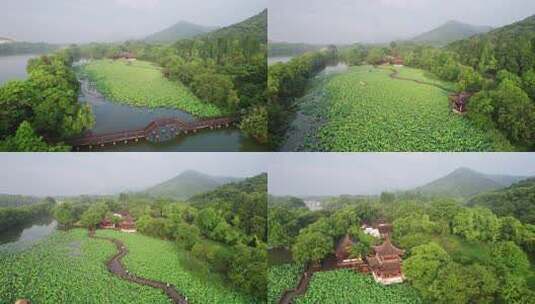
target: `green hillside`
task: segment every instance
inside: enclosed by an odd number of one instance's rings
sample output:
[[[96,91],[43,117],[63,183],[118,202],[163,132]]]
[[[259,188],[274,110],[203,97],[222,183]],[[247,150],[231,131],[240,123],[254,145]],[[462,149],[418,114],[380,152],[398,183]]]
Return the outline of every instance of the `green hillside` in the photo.
[[[175,177],[169,180],[154,186],[144,191],[144,194],[155,197],[162,197],[185,200],[197,194],[213,190],[222,185],[241,180],[240,178],[211,176],[191,170],[190,171],[186,171]]]
[[[217,27],[211,27],[199,25],[184,21],[181,21],[176,24],[159,32],[153,34],[145,38],[145,41],[154,43],[155,42],[173,42],[177,40],[187,38],[191,38],[203,34],[210,32],[217,29]]]
[[[477,34],[489,32],[493,28],[488,26],[476,26],[455,21],[449,21],[441,26],[428,32],[422,34],[412,39],[413,42],[427,43],[435,45],[445,45],[452,42],[470,37]]]
[[[535,224],[535,178],[530,178],[517,183],[509,187],[499,190],[480,194],[471,199],[468,203],[470,205],[475,205],[484,206],[490,209],[499,216],[514,216],[524,223]]]
[[[235,179],[210,191],[198,194],[190,198],[188,201],[194,204],[198,207],[204,207],[218,201],[226,201],[231,202],[236,201],[240,201],[239,196],[243,193],[267,193],[267,174],[265,173],[253,177],[244,179],[239,181]]]
[[[468,168],[460,168],[445,176],[423,186],[414,189],[414,191],[427,195],[440,196],[465,197],[469,197],[479,193],[503,188],[509,186],[523,177],[494,175],[488,175],[477,172]]]
[[[267,43],[267,9],[260,13],[241,22],[228,26],[204,35],[208,38],[216,39],[226,37],[241,37],[245,36],[254,37],[258,40]]]
[[[307,208],[306,204],[304,203],[303,199],[295,197],[289,196],[277,196],[269,195],[268,198],[268,207],[271,208],[277,207],[296,208]]]

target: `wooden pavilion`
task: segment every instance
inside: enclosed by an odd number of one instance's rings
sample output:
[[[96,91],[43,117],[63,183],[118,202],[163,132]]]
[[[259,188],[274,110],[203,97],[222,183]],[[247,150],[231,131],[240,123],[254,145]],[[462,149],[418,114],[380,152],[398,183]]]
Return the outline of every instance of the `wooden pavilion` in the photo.
[[[404,251],[394,246],[391,242],[389,238],[387,238],[382,245],[377,246],[373,246],[373,248],[375,255],[367,258],[367,260],[373,276],[376,282],[386,285],[403,282],[404,278],[402,270],[402,261],[401,256],[404,255]]]
[[[453,112],[454,112],[458,114],[465,114],[467,111],[467,105],[469,101],[469,99],[474,95],[471,93],[465,92],[461,92],[459,93],[450,95],[449,98],[450,102]]]

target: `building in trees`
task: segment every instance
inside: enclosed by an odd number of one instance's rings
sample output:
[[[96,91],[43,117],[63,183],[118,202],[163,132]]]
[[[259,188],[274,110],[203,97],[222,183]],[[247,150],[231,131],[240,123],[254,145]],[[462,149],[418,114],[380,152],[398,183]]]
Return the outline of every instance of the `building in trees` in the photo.
[[[367,225],[362,225],[362,227],[361,227],[364,233],[372,236],[376,238],[380,238],[381,236],[380,230],[377,228],[372,227]]]
[[[336,257],[336,268],[347,268],[354,269],[358,271],[367,273],[369,270],[367,265],[362,258],[356,258],[352,257],[352,249],[356,241],[347,233],[344,237],[339,240],[337,244],[335,253]]]
[[[367,258],[368,265],[376,282],[386,285],[398,283],[403,283],[404,277],[402,270],[402,261],[401,257],[404,253],[404,251],[394,246],[391,242],[389,238],[386,238],[382,245],[376,246],[372,246],[375,255]]]
[[[124,216],[119,224],[119,227],[121,231],[130,233],[135,232],[136,232],[136,227],[135,222],[132,216],[128,214],[125,216]]]
[[[102,219],[102,220],[99,225],[100,228],[103,229],[113,229],[115,228],[115,224],[110,219],[106,217],[107,218]]]
[[[136,59],[136,55],[131,52],[120,52],[113,56],[113,59],[124,59],[130,61],[135,61]]]
[[[450,99],[451,106],[453,111],[454,112],[458,114],[462,114],[466,113],[467,109],[467,105],[469,101],[473,94],[466,92],[461,92],[459,93],[450,95],[449,99]]]

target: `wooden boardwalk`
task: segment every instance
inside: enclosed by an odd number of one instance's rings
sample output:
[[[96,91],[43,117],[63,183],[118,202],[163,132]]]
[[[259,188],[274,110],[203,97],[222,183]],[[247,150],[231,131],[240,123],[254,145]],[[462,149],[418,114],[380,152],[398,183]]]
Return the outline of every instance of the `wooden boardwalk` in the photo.
[[[146,140],[152,142],[165,142],[173,139],[178,135],[183,134],[194,133],[201,130],[208,129],[216,129],[230,126],[237,121],[232,117],[221,117],[215,118],[193,121],[195,122],[187,122],[183,121],[178,118],[164,118],[155,120],[150,123],[143,129],[129,130],[104,134],[89,134],[85,136],[74,139],[68,142],[71,145],[76,149],[83,147],[89,147],[90,149],[94,147],[102,147],[109,144],[115,145],[119,143],[137,142],[141,140]]]

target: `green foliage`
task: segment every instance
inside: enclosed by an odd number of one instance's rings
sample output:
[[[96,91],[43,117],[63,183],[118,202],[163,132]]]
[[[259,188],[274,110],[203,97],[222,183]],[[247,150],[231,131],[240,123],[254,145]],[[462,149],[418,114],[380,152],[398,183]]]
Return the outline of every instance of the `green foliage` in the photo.
[[[297,263],[304,264],[311,262],[318,262],[327,256],[333,249],[333,238],[321,232],[308,232],[306,233],[300,233],[296,240],[295,244],[292,248],[292,251],[294,259]]]
[[[0,150],[14,152],[66,152],[70,150],[70,147],[60,144],[52,146],[47,144],[43,139],[43,137],[38,135],[27,121],[21,123],[13,137],[8,137],[4,142],[0,142]]]
[[[106,230],[98,230],[96,235],[116,238],[124,241],[129,251],[123,260],[127,269],[131,272],[140,276],[169,283],[175,285],[188,299],[192,303],[253,303],[254,299],[228,288],[225,284],[223,278],[218,275],[202,271],[202,262],[193,257],[187,252],[181,249],[177,249],[172,242],[160,240],[138,234],[129,234]]]
[[[96,227],[101,221],[105,216],[108,211],[108,210],[107,206],[103,203],[96,203],[98,204],[91,205],[82,215],[80,220],[82,224],[90,229],[95,229]]]
[[[395,304],[423,303],[416,291],[409,286],[405,284],[390,286],[384,286],[375,282],[371,276],[362,274],[349,270],[337,270],[339,271],[319,272],[314,274],[311,280],[309,288],[305,295],[297,298],[295,304],[320,303],[350,303],[354,304],[359,303],[365,304],[380,303],[397,303]]]
[[[25,298],[37,303],[49,304],[56,303],[154,303],[169,303],[169,299],[161,291],[147,286],[143,286],[125,281],[107,271],[105,263],[116,251],[115,245],[107,241],[87,238],[87,230],[77,229],[68,232],[56,232],[51,236],[26,251],[12,253],[0,252],[0,293],[5,303],[13,303],[18,299]],[[155,258],[154,262],[163,261]]]
[[[278,303],[284,291],[294,289],[296,288],[299,280],[303,271],[303,265],[293,263],[291,264],[273,265],[268,268],[268,304],[274,304]]]
[[[240,129],[246,134],[254,138],[261,143],[267,143],[268,139],[268,113],[266,107],[254,107],[248,111],[244,116],[243,114],[240,124]]]
[[[11,228],[23,225],[26,223],[31,222],[31,220],[41,217],[49,215],[54,203],[55,202],[44,202],[35,204],[27,206],[17,207],[0,207],[0,232],[4,232]]]
[[[85,66],[83,71],[91,80],[96,82],[98,90],[112,100],[136,106],[151,107],[167,107],[180,109],[200,117],[220,116],[224,113],[215,106],[207,103],[203,103],[186,88],[179,83],[174,83],[165,79],[160,70],[149,62],[137,61],[132,63],[128,63],[124,61],[99,60],[92,62]],[[211,102],[214,100],[206,100],[206,102]]]
[[[433,293],[429,290],[429,286],[435,281],[440,270],[449,263],[451,259],[447,252],[439,245],[436,243],[433,242],[413,248],[411,256],[406,260],[404,262],[404,271],[407,278],[413,287],[420,291],[420,292],[424,298],[433,298]]]
[[[471,208],[469,209],[465,209],[455,216],[453,220],[453,233],[460,235],[469,240],[492,241],[497,240],[500,227],[500,223],[497,217],[488,208]]]
[[[69,226],[74,223],[75,220],[72,208],[72,205],[69,203],[62,203],[55,207],[52,212],[54,216],[54,217],[58,222],[59,223],[66,226]]]
[[[524,223],[535,224],[535,179],[527,179],[504,189],[492,192],[483,193],[470,200],[468,204],[487,207],[499,216],[513,216]]]

